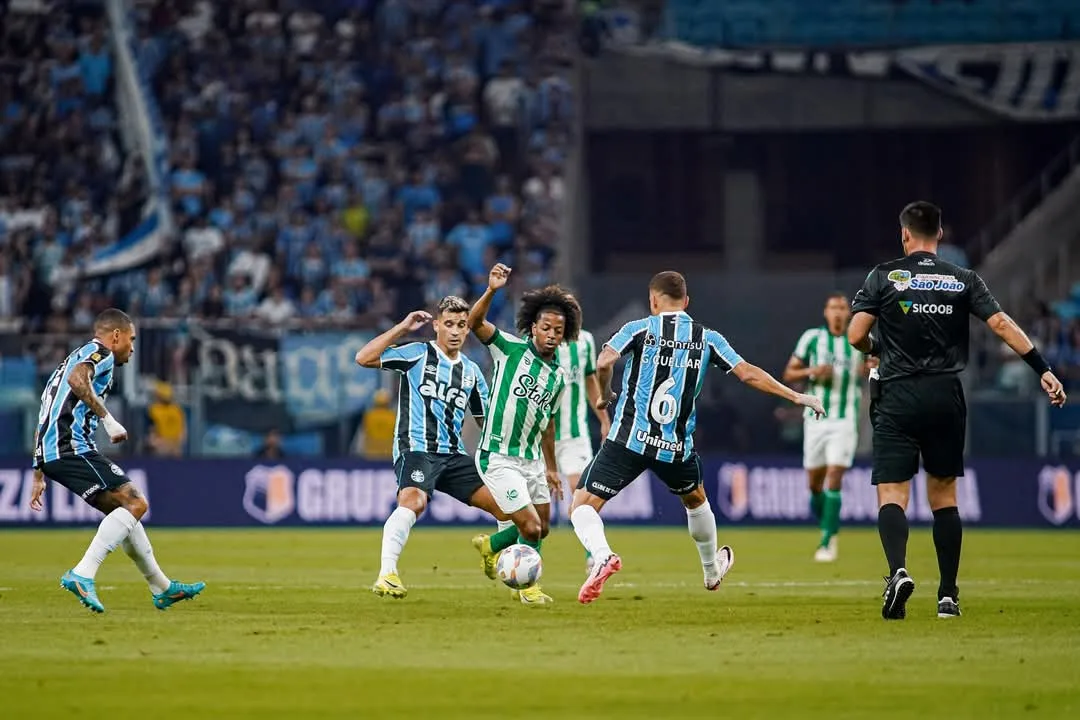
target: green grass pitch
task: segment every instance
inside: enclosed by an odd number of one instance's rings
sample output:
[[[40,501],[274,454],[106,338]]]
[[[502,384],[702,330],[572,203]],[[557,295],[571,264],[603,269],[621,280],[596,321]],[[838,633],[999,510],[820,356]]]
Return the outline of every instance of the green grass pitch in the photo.
[[[695,548],[684,530],[611,528],[609,535],[625,566],[596,604],[582,608],[574,598],[584,570],[581,550],[568,527],[556,527],[545,546],[544,588],[558,601],[549,608],[523,608],[481,574],[468,528],[415,528],[400,568],[410,596],[402,602],[377,598],[368,591],[378,569],[379,530],[149,530],[161,565],[173,578],[210,584],[201,598],[160,613],[152,607],[144,582],[122,551],[110,557],[97,577],[107,614],[94,617],[58,586],[58,577],[80,557],[92,531],[0,531],[0,717],[7,718],[379,718],[845,718],[1080,718],[1080,533],[967,531],[961,581],[963,618],[938,621],[935,612],[937,572],[929,529],[913,527],[909,567],[918,584],[905,621],[887,623],[880,618],[882,556],[875,531],[852,529],[841,534],[839,562],[827,566],[812,562],[815,530],[721,529],[721,540],[734,546],[738,562],[719,593],[703,591]]]

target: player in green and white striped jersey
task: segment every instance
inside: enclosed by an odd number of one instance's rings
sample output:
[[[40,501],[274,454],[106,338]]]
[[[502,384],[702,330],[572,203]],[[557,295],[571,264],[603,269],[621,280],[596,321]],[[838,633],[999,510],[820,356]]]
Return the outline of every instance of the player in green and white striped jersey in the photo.
[[[864,372],[867,364],[862,353],[851,346],[846,337],[846,329],[851,317],[850,306],[845,294],[837,292],[828,295],[824,311],[825,325],[809,329],[802,334],[782,376],[785,382],[807,382],[807,393],[819,398],[826,410],[825,418],[816,418],[809,411],[804,417],[804,467],[807,471],[811,497],[811,512],[821,528],[820,542],[814,556],[816,561],[829,562],[836,560],[843,475],[852,464],[858,437],[858,422]]]
[[[538,549],[549,528],[551,491],[561,498],[562,492],[555,456],[555,425],[551,422],[566,386],[566,374],[555,362],[556,351],[565,339],[576,340],[580,326],[580,308],[572,295],[556,285],[524,294],[515,322],[521,338],[503,332],[485,319],[495,293],[506,285],[512,269],[499,263],[489,273],[489,287],[469,312],[469,326],[479,340],[488,346],[495,364],[490,385],[489,409],[475,459],[481,476],[500,508],[515,524],[490,536],[480,535],[472,541],[481,554],[486,575],[495,578],[495,560],[501,551],[518,542]],[[523,604],[544,604],[552,601],[537,585],[519,592]]]
[[[576,489],[581,474],[593,456],[593,451],[587,415],[591,409],[600,422],[600,438],[606,437],[611,423],[607,411],[595,409],[600,396],[600,387],[596,377],[596,350],[594,336],[582,328],[576,340],[568,340],[558,347],[556,362],[567,373],[567,386],[555,417],[555,448],[558,471],[566,477],[572,492]]]

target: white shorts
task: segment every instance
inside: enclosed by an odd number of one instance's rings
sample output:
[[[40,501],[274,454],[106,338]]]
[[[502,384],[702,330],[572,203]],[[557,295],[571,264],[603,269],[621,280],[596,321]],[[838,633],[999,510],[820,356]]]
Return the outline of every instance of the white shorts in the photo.
[[[825,419],[821,420],[807,419],[804,423],[804,433],[803,446],[804,450],[803,467],[809,469],[831,466],[848,468],[852,466],[858,439],[857,425],[854,421],[846,419]]]
[[[555,448],[556,461],[559,472],[565,476],[580,475],[594,456],[590,438],[586,437],[572,438],[556,441]]]
[[[547,504],[551,502],[550,491],[546,479],[545,464],[543,460],[530,460],[494,453],[479,451],[476,456],[476,466],[482,480],[491,493],[496,503],[504,513],[509,514],[522,509],[530,504]]]

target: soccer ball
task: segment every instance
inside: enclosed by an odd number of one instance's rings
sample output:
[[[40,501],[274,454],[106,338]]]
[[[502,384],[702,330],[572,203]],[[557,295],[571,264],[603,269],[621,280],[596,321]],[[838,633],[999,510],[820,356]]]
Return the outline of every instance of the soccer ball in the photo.
[[[522,544],[515,544],[503,551],[500,555],[497,562],[497,574],[500,580],[510,588],[518,590],[530,587],[537,583],[542,573],[542,563],[540,554],[532,547]]]

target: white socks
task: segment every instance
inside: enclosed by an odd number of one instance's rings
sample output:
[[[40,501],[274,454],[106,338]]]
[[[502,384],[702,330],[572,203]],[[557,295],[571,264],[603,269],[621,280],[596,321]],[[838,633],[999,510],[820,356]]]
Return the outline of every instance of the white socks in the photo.
[[[514,522],[510,520],[503,521],[497,521],[497,530],[500,531],[504,530],[514,525]]]
[[[122,542],[122,546],[125,552],[133,561],[146,580],[152,593],[157,595],[165,592],[172,582],[161,570],[157,562],[150,542],[144,527],[141,522],[137,522],[128,535]]]
[[[597,566],[603,563],[612,553],[605,535],[603,521],[595,509],[587,505],[582,505],[573,511],[570,517],[574,530],[582,544],[592,557]]]
[[[382,544],[380,577],[389,574],[397,572],[397,563],[409,536],[411,529],[417,520],[417,516],[412,510],[398,506],[390,516],[384,525]]]
[[[127,509],[117,508],[108,514],[101,522],[95,536],[82,559],[72,570],[77,575],[90,579],[94,578],[98,569],[108,554],[114,550],[129,534],[139,522]]]
[[[703,568],[708,572],[714,569],[717,551],[717,532],[714,515],[708,500],[695,509],[686,509],[689,533],[697,546]]]

